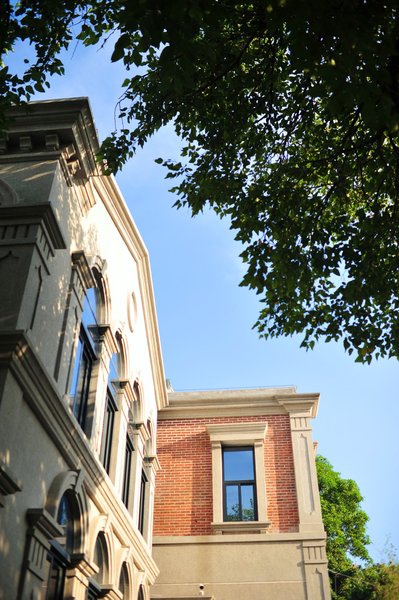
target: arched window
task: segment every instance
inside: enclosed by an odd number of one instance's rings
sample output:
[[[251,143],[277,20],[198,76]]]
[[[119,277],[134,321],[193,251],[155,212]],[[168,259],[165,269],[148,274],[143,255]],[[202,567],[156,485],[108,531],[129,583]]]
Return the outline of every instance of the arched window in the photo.
[[[103,583],[107,573],[108,567],[108,556],[105,538],[104,539],[104,535],[101,531],[97,538],[94,550],[94,561],[99,569],[97,573],[94,578],[99,584]]]
[[[144,594],[143,587],[141,584],[139,589],[138,596],[138,600],[144,600]]]
[[[96,358],[93,341],[90,332],[90,327],[96,324],[96,294],[93,287],[87,291],[84,302],[80,332],[76,352],[70,389],[71,407],[73,413],[82,429],[86,429],[88,399],[93,363]]]
[[[98,568],[97,572],[93,577],[89,585],[89,591],[88,600],[94,600],[103,596],[102,591],[102,586],[108,578],[109,567],[107,546],[104,533],[100,532],[97,537],[93,557],[94,562]]]
[[[71,506],[68,491],[62,497],[59,506],[57,516],[57,522],[61,527],[63,531],[61,536],[51,541],[51,548],[48,554],[47,558],[49,565],[46,596],[46,600],[63,600],[64,596],[64,587],[67,568],[69,567],[74,545],[74,526]]]
[[[121,568],[119,580],[118,589],[121,593],[124,600],[128,600],[129,596],[130,589],[129,588],[129,578],[128,571],[126,563],[123,563]]]

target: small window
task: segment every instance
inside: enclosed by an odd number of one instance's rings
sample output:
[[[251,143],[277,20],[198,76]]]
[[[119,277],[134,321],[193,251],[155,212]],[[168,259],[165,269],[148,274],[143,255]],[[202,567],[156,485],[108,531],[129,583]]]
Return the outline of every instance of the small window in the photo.
[[[139,513],[138,524],[138,528],[143,535],[144,529],[145,510],[146,492],[147,478],[143,470],[141,477],[140,496]]]
[[[223,447],[223,475],[224,497],[224,521],[253,521],[257,520],[256,494],[255,479],[254,454],[252,447]]]
[[[126,507],[128,507],[129,502],[130,482],[132,463],[133,445],[130,439],[129,435],[126,436],[125,455],[124,470],[123,477],[122,500]]]

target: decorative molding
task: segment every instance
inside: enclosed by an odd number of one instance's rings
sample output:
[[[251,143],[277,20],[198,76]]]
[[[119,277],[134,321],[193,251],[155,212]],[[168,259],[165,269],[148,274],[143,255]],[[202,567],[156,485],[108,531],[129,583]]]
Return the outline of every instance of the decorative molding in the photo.
[[[17,194],[11,186],[7,182],[0,178],[0,206],[8,205],[13,205],[17,204],[18,200]]]
[[[0,459],[0,506],[4,506],[4,502],[3,497],[14,494],[22,490],[22,485],[21,481],[17,478],[9,467]]]
[[[150,467],[155,471],[153,472],[159,472],[157,471],[161,470],[161,466],[157,456],[155,455],[151,455],[153,456],[145,456],[144,459],[144,465]]]
[[[13,206],[0,206],[0,219],[1,223],[0,232],[0,244],[6,245],[22,243],[18,240],[34,242],[38,243],[43,254],[48,258],[49,252],[54,253],[54,249],[66,249],[66,244],[56,217],[53,208],[50,203],[42,203],[40,204],[28,204]]]
[[[304,541],[302,545],[303,551],[303,556],[304,564],[327,564],[326,547],[325,541],[316,542],[312,541]]]
[[[175,536],[154,536],[153,541],[153,546],[190,545],[224,544],[227,542],[242,543],[246,544],[251,543],[257,544],[264,541],[271,543],[281,544],[283,542],[291,542],[300,544],[308,542],[311,545],[325,544],[326,535],[317,536],[302,532],[289,532],[285,533],[269,533],[257,536],[249,534],[199,535]]]
[[[106,354],[106,359],[108,363],[112,355],[118,352],[118,347],[114,336],[111,329],[110,325],[106,324],[97,324],[95,325],[90,325],[88,328],[93,339],[93,340],[98,347],[98,355],[102,356],[105,351]]]
[[[78,271],[83,283],[84,287],[84,291],[95,286],[95,280],[91,270],[87,259],[84,250],[73,252],[71,257],[73,265]]]
[[[268,423],[253,422],[251,423],[244,422],[242,423],[210,424],[206,426],[211,442],[225,442],[243,444],[248,441],[253,443],[257,440],[263,441],[266,435]]]
[[[317,393],[303,394],[297,394],[292,386],[285,388],[267,388],[189,392],[172,392],[168,394],[169,406],[159,411],[159,420],[209,417],[226,416],[253,416],[297,413],[300,409],[308,418],[316,415],[319,396]]]
[[[214,522],[211,523],[212,530],[214,534],[218,535],[241,533],[246,533],[250,534],[254,533],[265,534],[271,523],[271,521],[263,521],[265,522],[256,521],[236,522],[232,521],[230,522],[222,522],[218,523]]]
[[[62,160],[66,166],[71,178],[77,176],[86,180],[91,176],[99,174],[103,167],[97,162],[96,157],[100,147],[89,103],[87,98],[77,98],[48,102],[32,102],[22,107],[13,107],[8,113],[10,121],[6,138],[1,147],[2,160],[12,159],[15,163],[19,154],[24,161],[36,158],[46,159],[55,157]]]
[[[43,508],[27,509],[26,518],[29,526],[28,530],[27,545],[27,561],[26,565],[29,570],[41,580],[44,580],[45,574],[45,565],[47,554],[50,548],[50,541],[55,538],[63,536],[63,527],[59,525],[53,517]]]

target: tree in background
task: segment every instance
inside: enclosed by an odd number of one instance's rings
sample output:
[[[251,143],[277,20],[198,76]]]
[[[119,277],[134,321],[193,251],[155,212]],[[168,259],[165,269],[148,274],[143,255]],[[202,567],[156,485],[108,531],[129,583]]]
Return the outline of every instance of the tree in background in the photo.
[[[399,566],[397,562],[375,564],[371,564],[365,567],[354,567],[348,577],[344,579],[341,585],[339,598],[343,600],[398,600],[399,596]]]
[[[368,518],[367,514],[361,509],[362,496],[356,482],[350,479],[343,479],[339,473],[335,471],[329,461],[321,456],[316,456],[316,463],[323,521],[327,534],[327,553],[330,575],[331,586],[336,598],[341,598],[340,591],[346,580],[347,576],[353,576],[353,560],[359,559],[368,563],[371,562],[367,547],[370,542],[366,529]]]
[[[356,483],[350,479],[343,479],[339,473],[335,471],[327,459],[321,456],[316,456],[316,463],[323,520],[327,535],[327,554],[332,595],[334,600],[397,600],[399,596],[399,564],[392,549],[388,554],[386,563],[376,564],[372,562],[368,552],[367,547],[370,542],[366,529],[368,518],[367,514],[361,509],[362,496]],[[354,560],[360,560],[362,565],[354,564]]]
[[[177,178],[173,190],[177,195],[176,206],[189,206],[195,215],[209,205],[219,216],[229,218],[237,240],[243,244],[241,256],[248,269],[241,283],[257,292],[263,305],[256,327],[262,337],[303,333],[302,347],[312,348],[318,339],[342,340],[346,350],[364,363],[380,356],[399,356],[399,8],[394,0],[255,0],[249,3],[232,0],[94,0],[21,0],[17,8],[8,0],[2,0],[0,47],[6,53],[22,40],[33,45],[37,56],[19,73],[5,67],[0,71],[0,115],[13,102],[28,98],[48,84],[49,75],[64,72],[59,53],[76,38],[86,45],[113,43],[112,61],[122,61],[128,71],[118,108],[120,127],[103,143],[102,154],[112,172],[116,170],[163,125],[171,122],[183,142],[180,160],[158,160],[168,168],[167,177]]]

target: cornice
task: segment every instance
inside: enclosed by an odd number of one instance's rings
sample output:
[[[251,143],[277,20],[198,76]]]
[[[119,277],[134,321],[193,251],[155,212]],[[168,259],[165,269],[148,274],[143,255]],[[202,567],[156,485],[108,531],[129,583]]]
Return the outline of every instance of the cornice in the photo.
[[[31,102],[24,105],[12,108],[7,114],[9,120],[6,137],[2,139],[1,149],[1,161],[20,160],[28,161],[37,159],[38,155],[42,159],[64,158],[72,178],[75,174],[86,179],[101,171],[101,165],[95,160],[100,147],[88,98],[77,98]]]
[[[37,224],[43,224],[47,232],[49,240],[54,249],[66,249],[66,244],[54,212],[54,210],[50,203],[39,203],[37,204],[23,204],[0,206],[0,217],[2,225],[9,223],[15,224],[20,223],[31,226]],[[9,244],[11,240],[7,238],[3,241]]]
[[[227,416],[250,416],[300,413],[312,418],[316,417],[319,398],[319,393],[297,393],[293,387],[285,388],[266,388],[231,390],[204,391],[198,392],[172,392],[168,394],[169,405],[158,413],[158,420]]]

